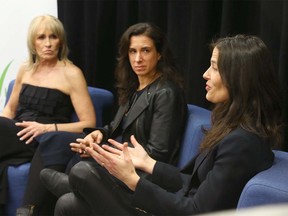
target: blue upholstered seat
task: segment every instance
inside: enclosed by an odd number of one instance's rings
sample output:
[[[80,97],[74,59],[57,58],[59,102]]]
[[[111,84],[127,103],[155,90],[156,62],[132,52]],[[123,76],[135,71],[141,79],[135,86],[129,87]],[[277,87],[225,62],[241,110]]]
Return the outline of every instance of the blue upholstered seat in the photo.
[[[26,186],[28,181],[28,177],[30,168],[30,163],[26,163],[18,166],[9,166],[8,169],[7,173],[8,177],[8,183],[9,187],[8,192],[8,199],[6,209],[6,215],[9,216],[15,216],[16,214],[16,209],[21,205],[24,195]]]
[[[17,208],[21,205],[26,186],[27,184],[30,167],[30,163],[26,163],[18,166],[9,166],[8,169],[8,202],[5,210],[7,216],[15,216]],[[97,126],[103,126],[103,114],[105,110],[111,108],[114,102],[114,96],[110,91],[103,89],[92,87],[87,87],[92,100],[96,113],[97,122]],[[9,97],[10,97],[13,86],[15,80],[12,80],[9,84],[7,92],[6,101],[7,102]],[[71,115],[71,122],[79,121],[75,112]]]
[[[274,163],[272,167],[259,173],[251,179],[246,185],[243,190],[240,198],[238,204],[238,209],[256,206],[271,204],[275,204],[286,203],[288,206],[288,152],[280,151],[274,151],[275,155],[275,159]]]

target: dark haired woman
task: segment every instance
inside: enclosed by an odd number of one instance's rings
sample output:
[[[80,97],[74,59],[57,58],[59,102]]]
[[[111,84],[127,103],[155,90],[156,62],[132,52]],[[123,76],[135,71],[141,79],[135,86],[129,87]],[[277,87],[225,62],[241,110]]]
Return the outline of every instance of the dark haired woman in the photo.
[[[108,138],[116,139],[122,142],[129,142],[131,147],[130,138],[133,134],[145,150],[152,158],[166,163],[175,164],[177,160],[177,154],[186,120],[187,107],[179,73],[171,56],[165,36],[158,27],[149,23],[138,23],[128,28],[121,37],[119,45],[119,55],[116,70],[117,85],[119,97],[119,109],[113,121],[105,127],[95,129],[83,139],[77,139],[77,143],[71,143],[73,151],[81,153],[81,157],[89,157],[90,155],[86,153],[85,148],[95,143],[100,144],[107,143]],[[68,185],[68,176],[66,179],[64,174],[58,173],[51,170],[45,170],[41,172],[41,176],[44,182],[50,190],[55,191],[59,182],[66,182]],[[83,162],[88,166],[91,171],[92,176],[87,178],[87,184],[94,186],[94,181],[93,170],[101,169],[106,170],[92,159],[92,162],[87,161]],[[143,177],[148,178],[147,174],[140,171],[137,173]],[[60,186],[61,190],[68,188]],[[54,184],[55,179],[58,183]],[[77,214],[72,210],[73,214]]]

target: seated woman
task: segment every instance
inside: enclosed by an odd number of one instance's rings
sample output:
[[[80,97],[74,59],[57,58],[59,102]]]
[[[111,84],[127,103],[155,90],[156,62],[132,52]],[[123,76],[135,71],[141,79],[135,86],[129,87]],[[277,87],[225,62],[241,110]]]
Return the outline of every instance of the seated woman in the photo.
[[[73,151],[80,153],[82,157],[90,157],[90,155],[84,154],[83,150],[88,146],[95,142],[99,144],[106,143],[108,138],[118,139],[123,142],[129,142],[132,134],[136,136],[138,140],[152,158],[165,162],[175,164],[177,161],[177,155],[186,121],[187,111],[187,105],[182,84],[182,79],[171,55],[165,36],[158,27],[150,23],[138,23],[128,28],[123,34],[120,40],[118,62],[115,73],[117,82],[116,87],[118,91],[119,104],[119,108],[112,122],[103,128],[92,128],[83,130],[89,134],[83,139],[77,139],[77,143],[72,143],[71,146]]]
[[[35,205],[38,202],[40,202],[39,198],[42,193],[41,188],[47,192],[46,188],[42,186],[38,187],[41,183],[39,177],[40,170],[43,168],[41,155],[39,149],[49,143],[41,139],[43,135],[57,131],[62,131],[71,134],[76,134],[71,138],[75,139],[82,132],[83,128],[90,127],[95,127],[96,121],[94,108],[88,91],[86,82],[82,72],[78,67],[71,63],[67,57],[68,51],[64,29],[62,23],[56,18],[49,15],[35,17],[29,26],[27,44],[28,42],[29,60],[20,66],[11,95],[1,114],[0,121],[0,137],[1,143],[0,147],[1,187],[7,189],[7,167],[10,165],[17,165],[32,161],[30,176],[28,184],[28,189],[31,185],[37,191],[33,193],[39,195],[35,198],[35,202],[29,199],[30,193],[26,194],[27,203]],[[0,190],[0,201],[2,208],[2,212],[6,201],[6,190]],[[70,120],[74,109],[79,118],[78,122],[71,123]],[[63,148],[69,148],[69,144],[72,139],[67,140],[65,145],[65,137],[59,137],[63,144]],[[65,169],[58,166],[58,171]],[[57,152],[62,152],[60,147]],[[46,204],[49,209],[49,203]]]
[[[151,158],[139,143],[133,135],[131,139],[134,148],[111,139],[107,141],[114,146],[93,144],[85,149],[98,163],[103,165],[107,171],[100,169],[92,169],[85,162],[81,162],[74,166],[69,175],[69,181],[72,192],[61,196],[57,202],[54,215],[171,215],[191,215],[226,209],[236,208],[241,192],[248,180],[258,173],[270,167],[273,163],[274,156],[271,149],[273,144],[280,143],[282,119],[281,114],[281,94],[269,52],[262,40],[254,36],[237,35],[233,37],[222,38],[211,44],[213,49],[210,66],[203,76],[206,81],[207,100],[215,104],[212,114],[212,127],[206,131],[206,135],[201,145],[201,151],[198,156],[192,159],[183,170]],[[140,169],[150,175],[151,182],[137,174],[136,169]],[[117,181],[121,181],[126,187],[119,188]],[[88,180],[93,177],[93,184]]]
[[[91,129],[93,131],[83,139],[77,139],[78,143],[72,143],[71,146],[73,151],[81,153],[81,157],[90,157],[85,163],[92,169],[105,169],[100,166],[84,151],[86,147],[96,143],[100,144],[107,143],[108,138],[116,139],[122,142],[130,142],[130,136],[135,135],[140,143],[148,154],[155,159],[167,163],[175,164],[177,161],[177,153],[179,149],[186,121],[187,105],[181,83],[180,76],[170,53],[166,38],[160,29],[156,26],[149,23],[139,23],[129,27],[123,34],[120,40],[118,63],[116,69],[117,86],[119,98],[119,108],[113,121],[108,125],[103,128]],[[41,179],[48,188],[57,195],[66,192],[70,191],[68,183],[68,176],[52,170],[44,169],[41,173]],[[138,170],[136,171],[143,177],[148,178],[147,174]],[[94,186],[94,180],[93,176],[88,181]],[[58,181],[60,183],[54,184],[54,181]],[[56,185],[61,185],[60,189]],[[60,182],[64,182],[63,186]]]

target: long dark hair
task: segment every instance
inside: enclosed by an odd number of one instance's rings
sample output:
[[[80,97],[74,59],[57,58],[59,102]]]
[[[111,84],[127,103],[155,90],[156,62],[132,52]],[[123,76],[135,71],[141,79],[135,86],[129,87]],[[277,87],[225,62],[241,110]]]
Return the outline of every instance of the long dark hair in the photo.
[[[217,66],[223,83],[227,88],[229,93],[229,98],[227,102],[217,104],[212,112],[212,128],[207,134],[201,145],[202,149],[209,148],[215,145],[236,127],[240,127],[261,137],[269,139],[279,146],[281,142],[281,138],[282,108],[282,93],[278,81],[277,74],[274,69],[272,58],[268,49],[262,40],[255,36],[235,35],[237,36],[219,39],[211,44],[211,49],[218,48],[219,54]]]
[[[123,34],[120,40],[119,45],[119,51],[117,60],[117,64],[115,72],[116,82],[117,80],[116,86],[118,93],[119,103],[120,105],[126,103],[138,87],[139,83],[136,75],[133,71],[129,61],[128,53],[130,45],[130,40],[132,36],[144,35],[152,39],[155,45],[157,51],[161,56],[161,58],[158,62],[156,69],[161,74],[164,79],[168,79],[173,80],[178,83],[182,86],[182,82],[181,77],[178,72],[178,69],[175,63],[175,59],[173,58],[169,48],[167,40],[165,36],[161,30],[155,25],[151,23],[138,23],[129,27]]]

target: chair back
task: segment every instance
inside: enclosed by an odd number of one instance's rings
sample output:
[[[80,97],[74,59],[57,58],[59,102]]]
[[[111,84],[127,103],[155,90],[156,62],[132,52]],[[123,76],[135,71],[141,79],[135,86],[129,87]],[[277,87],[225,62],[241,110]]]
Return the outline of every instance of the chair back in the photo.
[[[202,128],[209,128],[211,124],[211,111],[208,110],[198,106],[190,104],[188,104],[188,110],[186,126],[183,136],[182,143],[180,148],[180,152],[178,164],[178,167],[181,168],[189,161],[198,154],[199,150],[199,146],[203,138],[203,133]]]
[[[114,101],[114,98],[113,93],[105,89],[93,87],[88,86],[88,91],[90,95],[96,114],[96,121],[97,127],[102,127],[105,122],[104,119],[107,112],[107,111],[111,111]],[[71,117],[71,121],[74,122],[78,121],[79,120],[75,112],[73,112]]]

